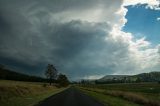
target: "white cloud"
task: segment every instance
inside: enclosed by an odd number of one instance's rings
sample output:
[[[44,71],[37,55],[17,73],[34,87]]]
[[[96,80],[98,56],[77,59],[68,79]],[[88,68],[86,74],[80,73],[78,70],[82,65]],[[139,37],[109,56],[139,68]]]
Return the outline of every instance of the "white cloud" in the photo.
[[[123,5],[126,6],[132,5],[143,4],[147,4],[147,8],[153,9],[160,10],[159,4],[160,6],[160,0],[124,0],[124,1]]]
[[[159,18],[158,16],[157,21],[160,21],[160,17]]]
[[[124,0],[124,4],[125,6],[130,5],[143,4],[156,5],[160,2],[157,0]]]

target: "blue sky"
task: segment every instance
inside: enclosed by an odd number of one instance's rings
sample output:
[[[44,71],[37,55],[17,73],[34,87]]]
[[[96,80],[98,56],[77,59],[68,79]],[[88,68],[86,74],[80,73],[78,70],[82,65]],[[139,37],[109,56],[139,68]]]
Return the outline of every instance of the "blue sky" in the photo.
[[[126,17],[128,21],[125,26],[123,30],[127,32],[131,32],[132,33],[138,38],[144,37],[145,36],[147,41],[149,41],[154,45],[156,45],[160,43],[160,21],[157,21],[157,18],[160,17],[160,11],[152,9],[147,8],[146,10],[145,5],[138,5],[134,6],[129,6],[127,7],[128,11]]]

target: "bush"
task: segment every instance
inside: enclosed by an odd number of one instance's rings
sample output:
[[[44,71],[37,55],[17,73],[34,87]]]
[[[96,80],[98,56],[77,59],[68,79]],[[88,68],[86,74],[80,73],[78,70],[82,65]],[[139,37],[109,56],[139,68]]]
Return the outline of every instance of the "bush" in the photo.
[[[59,75],[57,80],[60,87],[65,87],[69,85],[69,82],[67,77],[66,76],[66,75],[61,74]]]

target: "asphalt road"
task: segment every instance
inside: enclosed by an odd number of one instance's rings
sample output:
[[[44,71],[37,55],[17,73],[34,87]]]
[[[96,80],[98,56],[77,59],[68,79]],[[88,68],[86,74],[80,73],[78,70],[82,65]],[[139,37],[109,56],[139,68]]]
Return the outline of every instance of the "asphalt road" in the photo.
[[[84,93],[77,89],[73,87],[69,88],[67,90],[63,91],[62,92],[52,96],[40,103],[38,106],[104,106],[104,105],[94,99],[93,98],[86,95]]]

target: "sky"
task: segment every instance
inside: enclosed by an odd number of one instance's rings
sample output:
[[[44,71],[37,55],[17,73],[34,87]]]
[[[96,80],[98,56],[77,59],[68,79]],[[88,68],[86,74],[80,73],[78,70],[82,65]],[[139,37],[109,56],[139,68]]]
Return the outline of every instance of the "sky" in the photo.
[[[130,75],[147,72],[156,71],[160,71],[160,30],[159,32],[160,24],[160,0],[85,0],[13,0],[0,0],[0,64],[3,64],[7,67],[19,72],[33,75],[44,76],[44,72],[46,68],[47,64],[54,64],[54,65],[60,73],[66,74],[70,80],[89,79],[93,79],[100,78],[106,75],[126,74]]]
[[[131,6],[125,7],[128,9],[128,13],[127,13],[126,17],[128,21],[125,25],[125,27],[123,27],[123,31],[129,32],[133,34],[135,35],[133,36],[140,37],[138,38],[145,36],[147,41],[153,42],[151,43],[155,45],[160,44],[160,18],[159,20],[160,16],[160,11],[156,11],[153,9],[145,9],[146,5],[138,5],[136,6]]]

